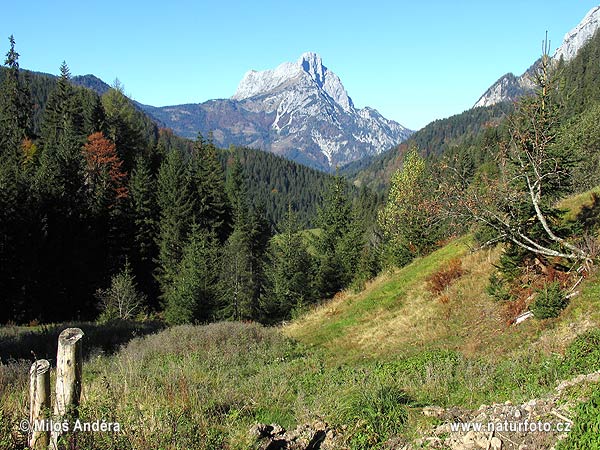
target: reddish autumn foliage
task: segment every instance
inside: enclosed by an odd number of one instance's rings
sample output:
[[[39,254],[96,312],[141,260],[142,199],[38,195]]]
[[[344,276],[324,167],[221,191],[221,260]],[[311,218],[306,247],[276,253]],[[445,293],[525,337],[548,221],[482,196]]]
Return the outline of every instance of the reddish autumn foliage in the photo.
[[[127,175],[122,168],[122,162],[116,152],[116,146],[100,132],[96,132],[88,137],[87,141],[83,148],[86,161],[86,167],[88,182],[95,190],[105,193],[113,193],[115,199],[126,198],[128,195],[128,191],[124,184]]]
[[[451,260],[448,264],[431,275],[427,278],[428,284],[428,289],[432,294],[438,295],[445,291],[448,286],[455,280],[461,277],[464,272],[461,261],[460,259],[456,258]],[[443,304],[445,299],[441,299]]]

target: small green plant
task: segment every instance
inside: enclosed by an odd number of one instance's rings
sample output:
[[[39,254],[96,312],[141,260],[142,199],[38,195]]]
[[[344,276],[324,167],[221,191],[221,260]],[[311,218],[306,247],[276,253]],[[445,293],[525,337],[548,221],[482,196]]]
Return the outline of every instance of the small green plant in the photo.
[[[563,290],[558,282],[551,282],[553,283],[546,284],[543,289],[537,291],[537,296],[530,308],[536,318],[540,319],[553,318],[558,317],[563,309],[568,305],[568,300],[565,295]]]
[[[578,406],[572,430],[566,439],[559,443],[557,450],[600,450],[600,440],[599,436],[600,430],[600,390],[596,390],[588,401]]]
[[[489,284],[486,288],[486,292],[495,300],[501,302],[506,302],[512,299],[509,289],[504,281],[501,276],[496,273],[492,273],[489,278]]]
[[[571,373],[589,373],[600,369],[600,329],[595,329],[579,335],[568,347],[565,354],[565,358],[563,363],[566,369]]]

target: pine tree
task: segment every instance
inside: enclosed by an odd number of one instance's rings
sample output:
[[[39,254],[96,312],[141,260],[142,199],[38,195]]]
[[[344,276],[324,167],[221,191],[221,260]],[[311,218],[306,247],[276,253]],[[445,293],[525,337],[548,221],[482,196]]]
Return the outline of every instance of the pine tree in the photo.
[[[123,87],[119,81],[115,80],[113,87],[103,95],[101,99],[105,114],[105,126],[107,135],[115,144],[120,157],[124,163],[124,169],[129,172],[132,169],[136,155],[142,152],[144,147],[141,118],[129,99],[125,95],[123,91]]]
[[[83,120],[81,112],[81,107],[77,100],[76,92],[70,80],[71,76],[67,63],[63,61],[60,67],[60,76],[55,87],[50,94],[42,120],[41,133],[41,137],[44,149],[50,151],[56,147],[65,137],[65,133],[69,132],[69,138],[83,140]]]
[[[221,242],[225,241],[230,229],[230,204],[225,188],[225,179],[222,167],[217,157],[217,152],[212,142],[206,142],[200,133],[199,134],[193,148],[191,164],[192,190],[194,194],[194,213],[196,221],[205,229],[213,231],[218,237]]]
[[[234,152],[228,162],[228,168],[226,182],[226,191],[232,210],[232,219],[235,224],[242,221],[247,221],[248,209],[247,187],[242,166],[238,156]]]
[[[253,277],[252,268],[251,242],[247,227],[238,222],[223,247],[219,285],[221,304],[219,315],[223,318],[237,320],[248,320],[255,319],[258,315],[258,306],[254,294],[256,288]]]
[[[156,181],[152,175],[147,160],[139,154],[137,159],[129,181],[129,190],[130,194],[129,199],[133,225],[135,231],[133,236],[134,242],[134,269],[138,275],[142,274],[146,274],[143,281],[149,282],[149,274],[153,265],[153,260],[156,256],[156,244],[155,240],[156,236],[157,209],[156,200]]]
[[[261,287],[256,282],[257,256],[254,250],[252,217],[248,208],[246,185],[242,168],[238,157],[234,156],[228,167],[226,186],[227,195],[232,206],[233,230],[224,245],[220,281],[221,301],[221,316],[238,320],[255,319],[258,315],[258,293]]]
[[[358,235],[346,182],[341,176],[335,176],[324,196],[323,206],[319,209],[317,224],[320,228],[320,233],[316,241],[316,246],[319,256],[317,262],[315,281],[318,294],[323,298],[331,297],[340,290],[348,286],[352,279],[355,266],[361,247],[356,240]]]
[[[31,127],[32,105],[29,89],[21,80],[18,60],[19,55],[15,50],[15,42],[12,34],[9,39],[10,47],[4,63],[7,69],[4,79],[0,88],[0,154],[4,165],[8,162],[6,158],[11,154],[10,159],[19,162],[23,159],[20,150],[24,139],[31,134]]]

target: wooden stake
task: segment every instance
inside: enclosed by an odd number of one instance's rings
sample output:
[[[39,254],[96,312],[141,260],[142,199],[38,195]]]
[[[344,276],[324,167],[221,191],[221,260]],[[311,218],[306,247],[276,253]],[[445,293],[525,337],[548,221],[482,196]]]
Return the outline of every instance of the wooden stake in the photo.
[[[59,336],[57,357],[56,380],[56,399],[54,407],[54,415],[56,420],[61,422],[76,417],[81,393],[82,369],[83,364],[81,339],[84,335],[83,331],[78,328],[69,328],[62,331]],[[62,430],[52,430],[52,449],[58,448],[58,442],[62,434]]]
[[[29,447],[35,450],[47,449],[49,442],[49,430],[47,426],[44,422],[48,421],[49,416],[51,392],[50,391],[50,364],[48,360],[42,359],[34,362],[30,369],[30,407],[29,422],[30,426]]]

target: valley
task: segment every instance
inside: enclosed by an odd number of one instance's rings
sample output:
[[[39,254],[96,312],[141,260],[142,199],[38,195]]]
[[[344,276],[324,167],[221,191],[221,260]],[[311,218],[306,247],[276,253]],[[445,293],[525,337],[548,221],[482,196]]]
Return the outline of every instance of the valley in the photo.
[[[358,108],[339,78],[316,52],[304,52],[297,60],[246,72],[232,97],[157,108],[130,99],[118,79],[110,86],[95,75],[74,76],[65,61],[58,76],[22,69],[19,43],[11,34],[0,81],[0,449],[237,449],[340,450],[397,449],[508,450],[599,448],[600,388],[600,235],[600,7],[596,6],[566,36],[555,52],[546,37],[541,55],[522,76],[504,75],[468,110],[412,131],[368,106]],[[65,427],[58,430],[32,429],[36,417]],[[73,357],[65,357],[63,330],[71,328]]]

